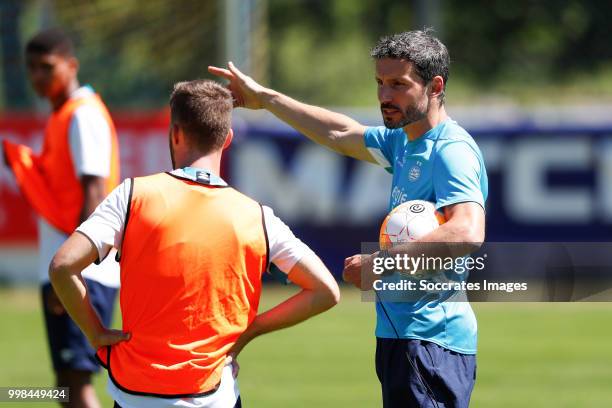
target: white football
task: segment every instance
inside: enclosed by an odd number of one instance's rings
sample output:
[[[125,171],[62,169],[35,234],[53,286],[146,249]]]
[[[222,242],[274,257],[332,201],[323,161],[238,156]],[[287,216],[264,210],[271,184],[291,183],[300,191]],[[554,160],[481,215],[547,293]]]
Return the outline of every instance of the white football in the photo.
[[[431,202],[420,200],[412,200],[403,203],[393,209],[386,217],[381,226],[379,237],[380,247],[384,249],[388,248],[397,243],[403,243],[418,240],[432,231],[445,222],[444,216],[435,209],[435,205]]]

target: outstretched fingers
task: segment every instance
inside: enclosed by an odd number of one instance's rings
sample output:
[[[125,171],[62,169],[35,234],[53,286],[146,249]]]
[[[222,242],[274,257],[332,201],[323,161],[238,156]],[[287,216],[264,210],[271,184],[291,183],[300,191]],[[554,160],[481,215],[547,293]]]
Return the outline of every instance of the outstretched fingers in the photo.
[[[238,80],[244,81],[247,77],[230,61],[228,64],[228,69],[212,66],[208,66],[208,70],[211,74],[222,77],[229,80],[240,79]]]
[[[245,79],[245,75],[230,61],[228,64],[229,70],[234,76],[243,80]]]
[[[230,80],[234,78],[234,74],[229,70],[223,68],[212,66],[208,66],[208,72],[214,75],[222,77],[226,79]]]
[[[258,94],[263,88],[251,78],[243,73],[230,61],[228,64],[228,68],[223,68],[212,66],[208,66],[208,72],[212,74],[225,79],[229,82],[226,86],[232,93],[234,107],[242,107],[252,109],[260,109],[262,105],[260,98]]]

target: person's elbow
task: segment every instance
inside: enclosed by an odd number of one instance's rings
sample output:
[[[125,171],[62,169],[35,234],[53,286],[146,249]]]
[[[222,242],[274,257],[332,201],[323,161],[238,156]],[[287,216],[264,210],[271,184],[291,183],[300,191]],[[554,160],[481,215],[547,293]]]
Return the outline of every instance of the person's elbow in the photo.
[[[329,278],[319,284],[315,289],[316,294],[318,299],[318,304],[320,311],[324,311],[330,309],[339,303],[340,299],[340,290],[338,284],[329,271],[326,271],[328,277]]]
[[[89,265],[97,259],[98,253],[92,242],[83,234],[79,232],[75,232],[62,244],[53,258],[49,266],[49,276],[51,283],[64,280],[78,274]]]
[[[331,308],[339,303],[341,295],[340,294],[340,290],[336,280],[335,279],[330,282],[330,283],[327,288],[327,293],[326,293],[328,309]]]
[[[337,283],[334,277],[316,254],[312,252],[308,255],[303,257],[290,271],[288,276],[290,280],[310,293],[313,298],[313,310],[317,313],[330,309],[338,303],[340,299],[340,291]]]
[[[71,265],[69,260],[67,256],[60,250],[54,256],[51,261],[49,267],[48,273],[50,281],[53,284],[60,281],[68,275],[70,274],[71,269]]]
[[[470,253],[479,250],[484,242],[485,238],[485,233],[484,226],[482,226],[477,223],[465,222],[458,226],[457,231],[458,241],[464,244],[467,249]]]

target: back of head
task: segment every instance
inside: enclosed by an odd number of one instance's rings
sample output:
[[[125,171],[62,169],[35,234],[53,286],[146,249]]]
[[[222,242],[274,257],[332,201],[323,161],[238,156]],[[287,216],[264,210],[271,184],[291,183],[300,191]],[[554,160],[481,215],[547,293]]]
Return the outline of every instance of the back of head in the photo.
[[[192,147],[205,154],[221,149],[231,128],[232,99],[230,91],[216,82],[209,80],[195,80],[176,83],[170,98],[171,118],[172,124],[180,127],[188,139]]]
[[[371,51],[371,56],[375,59],[389,58],[396,59],[402,59],[411,62],[420,78],[427,84],[436,76],[442,76],[445,88],[449,75],[450,57],[447,49],[445,45],[433,35],[433,30],[427,29],[425,30],[408,31],[381,38],[374,48]],[[442,92],[439,103],[444,104],[444,92]]]
[[[51,28],[39,32],[28,41],[25,48],[26,54],[57,54],[66,57],[74,57],[74,45],[70,37],[62,30],[58,28]]]

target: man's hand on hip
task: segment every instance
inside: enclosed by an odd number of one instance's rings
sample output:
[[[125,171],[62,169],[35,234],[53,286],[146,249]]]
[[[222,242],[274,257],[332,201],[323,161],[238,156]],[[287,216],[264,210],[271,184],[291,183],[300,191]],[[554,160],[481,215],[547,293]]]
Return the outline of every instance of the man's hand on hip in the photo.
[[[128,341],[131,337],[130,333],[125,333],[120,330],[104,328],[102,331],[91,338],[89,340],[95,350],[99,349],[99,348],[104,346],[113,345],[123,341]]]

